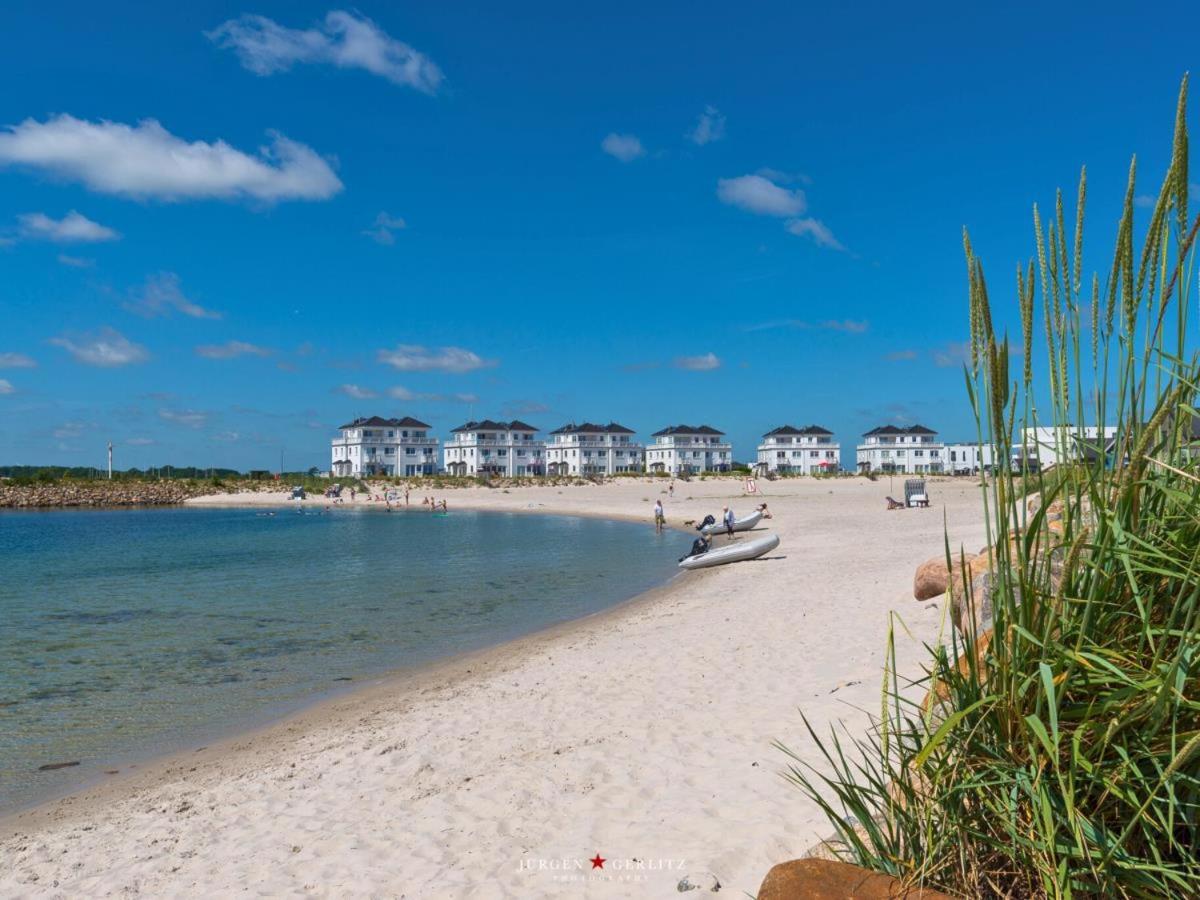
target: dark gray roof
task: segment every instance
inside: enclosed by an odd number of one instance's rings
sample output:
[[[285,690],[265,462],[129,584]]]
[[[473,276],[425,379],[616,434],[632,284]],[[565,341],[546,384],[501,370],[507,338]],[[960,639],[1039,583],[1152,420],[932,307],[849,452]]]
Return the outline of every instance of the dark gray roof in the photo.
[[[864,433],[864,436],[883,435],[936,435],[937,432],[918,424],[907,427],[900,427],[892,425],[880,426]]]
[[[486,419],[479,421],[469,421],[451,430],[452,433],[476,431],[524,431],[535,432],[539,430],[535,427],[517,420],[510,422],[495,421]]]
[[[831,435],[834,433],[820,426],[815,425],[811,425],[799,428],[788,425],[784,425],[767,432],[763,437],[780,436],[795,436],[804,435],[808,436]]]
[[[602,433],[619,434],[634,434],[634,431],[618,424],[614,423],[603,425],[587,422],[576,424],[571,422],[549,433],[552,434]]]
[[[428,424],[407,416],[402,418],[382,418],[378,416],[357,418],[346,424],[341,425],[338,429],[345,429],[361,427],[390,427],[431,428]]]
[[[723,436],[725,433],[718,430],[707,425],[702,425],[695,427],[682,424],[680,425],[670,426],[652,434],[653,437],[680,434],[686,435],[691,434],[700,434],[714,436]]]

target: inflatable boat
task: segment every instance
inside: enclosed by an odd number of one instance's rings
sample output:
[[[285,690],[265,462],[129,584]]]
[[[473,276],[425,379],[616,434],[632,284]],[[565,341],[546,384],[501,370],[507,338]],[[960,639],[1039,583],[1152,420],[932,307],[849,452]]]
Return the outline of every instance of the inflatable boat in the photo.
[[[718,548],[710,550],[704,553],[686,557],[679,562],[679,567],[683,569],[697,569],[758,558],[779,546],[780,540],[778,535],[771,533],[752,539],[732,541]]]

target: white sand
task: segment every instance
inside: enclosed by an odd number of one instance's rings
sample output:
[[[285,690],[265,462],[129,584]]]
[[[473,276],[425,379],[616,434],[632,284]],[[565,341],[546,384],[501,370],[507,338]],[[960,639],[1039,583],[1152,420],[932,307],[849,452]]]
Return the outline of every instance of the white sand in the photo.
[[[412,676],[397,676],[248,736],[178,756],[0,824],[0,896],[172,896],[283,895],[408,897],[675,896],[682,875],[715,872],[726,896],[753,895],[770,865],[797,855],[831,830],[816,809],[780,777],[786,759],[770,745],[776,738],[812,757],[798,709],[820,729],[839,719],[861,734],[870,710],[877,710],[889,612],[899,611],[912,636],[896,633],[903,668],[916,674],[922,641],[937,640],[942,610],[911,599],[912,571],[921,560],[941,552],[944,515],[954,541],[976,551],[984,542],[979,490],[970,479],[931,484],[933,509],[884,512],[888,483],[859,480],[760,482],[783,543],[771,559],[696,572],[621,608]],[[747,513],[739,481],[678,482],[673,502],[648,480],[583,487],[445,490],[451,512],[466,507],[638,517],[649,524],[652,499],[662,495],[672,522],[718,512],[724,500]],[[585,861],[598,853],[609,861],[599,871]],[[200,502],[253,502],[245,495]],[[691,539],[680,534],[681,555]]]

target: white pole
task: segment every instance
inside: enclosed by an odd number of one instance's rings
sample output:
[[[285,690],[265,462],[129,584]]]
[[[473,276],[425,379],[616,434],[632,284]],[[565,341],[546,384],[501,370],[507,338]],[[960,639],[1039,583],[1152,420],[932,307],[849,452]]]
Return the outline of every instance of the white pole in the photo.
[[[112,480],[112,462],[113,446],[110,440],[107,445],[108,471],[108,479]]]

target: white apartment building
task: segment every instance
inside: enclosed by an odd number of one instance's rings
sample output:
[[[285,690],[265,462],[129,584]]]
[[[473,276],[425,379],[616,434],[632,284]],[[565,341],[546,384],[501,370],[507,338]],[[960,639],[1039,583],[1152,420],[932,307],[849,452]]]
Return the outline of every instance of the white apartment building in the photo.
[[[1067,426],[1064,430],[1053,427],[1030,427],[1023,430],[1023,442],[1028,455],[1037,459],[1041,468],[1064,462],[1094,459],[1099,454],[1109,455],[1112,451],[1118,429],[1114,426],[1086,426],[1081,429],[1074,426]]]
[[[707,425],[698,426],[678,425],[665,428],[653,434],[654,442],[646,448],[646,471],[668,473],[673,475],[728,471],[732,464],[732,445],[724,440],[724,433]]]
[[[944,447],[944,466],[947,473],[957,475],[976,475],[993,467],[995,460],[995,449],[991,444],[980,445],[976,443],[964,442],[962,443],[947,443]],[[1018,455],[1014,450],[1014,459]]]
[[[634,439],[635,431],[615,423],[600,425],[586,422],[579,424],[567,424],[551,432],[546,448],[546,472],[551,475],[589,476],[645,471],[645,447]]]
[[[940,473],[945,469],[944,445],[938,441],[936,432],[921,425],[915,425],[904,428],[892,425],[884,425],[864,433],[862,442],[857,446],[856,457],[857,468],[861,473],[872,472],[922,474]]]
[[[511,477],[541,475],[545,474],[546,442],[534,439],[538,429],[520,421],[502,422],[484,420],[468,422],[452,430],[453,437],[443,445],[444,468],[448,474],[461,476],[494,475]]]
[[[336,476],[369,476],[373,475],[406,476],[428,475],[436,473],[438,440],[428,435],[429,425],[410,417],[388,419],[373,416],[368,418],[358,418],[339,427],[340,436],[332,440],[331,475]]]
[[[799,474],[810,475],[815,473],[836,472],[840,467],[840,444],[833,440],[833,432],[814,424],[801,428],[785,425],[763,434],[763,442],[757,447],[757,468],[781,474]]]

